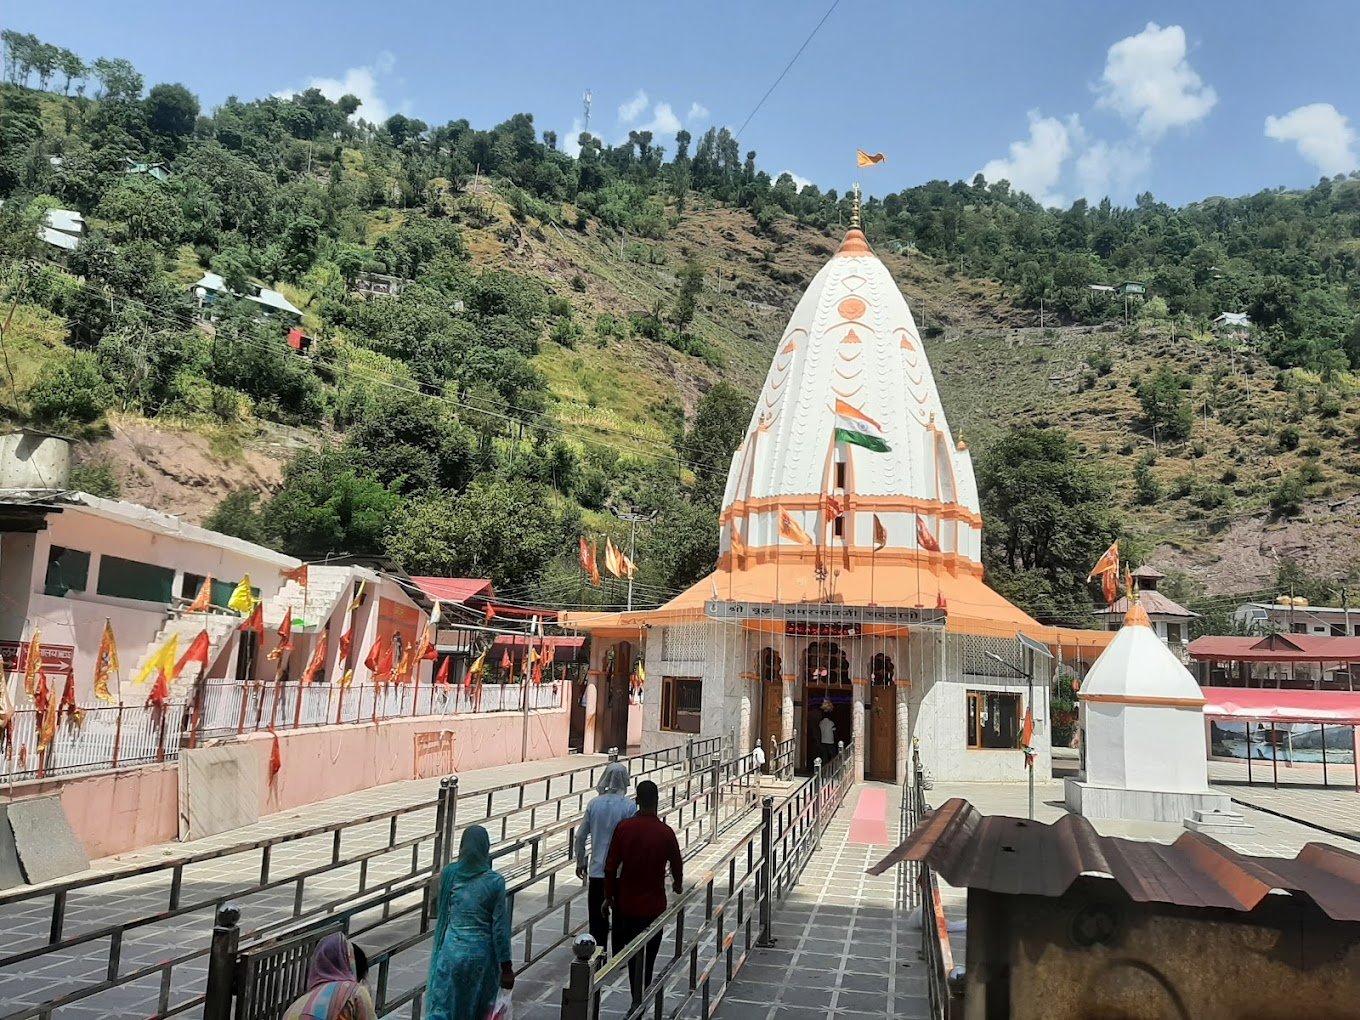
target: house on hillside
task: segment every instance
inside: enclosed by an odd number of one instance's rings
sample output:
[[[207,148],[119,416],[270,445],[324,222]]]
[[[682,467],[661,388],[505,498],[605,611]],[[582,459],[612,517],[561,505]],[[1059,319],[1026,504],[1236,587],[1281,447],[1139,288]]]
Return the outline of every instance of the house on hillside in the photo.
[[[350,294],[366,297],[396,297],[400,295],[409,281],[399,277],[372,272],[364,272],[357,275]]]
[[[1116,288],[1118,293],[1125,297],[1146,297],[1147,289],[1146,285],[1140,282],[1132,281],[1125,281]]]
[[[169,180],[170,173],[163,163],[158,162],[152,163],[134,161],[130,158],[126,158],[127,167],[124,172],[128,175],[144,175],[149,176],[163,183]]]
[[[303,313],[278,291],[263,287],[251,286],[251,292],[237,295],[228,289],[221,275],[206,271],[191,289],[204,313],[204,318],[210,317],[206,312],[219,296],[226,295],[240,297],[257,305],[263,314],[282,318],[293,323],[300,323]]]
[[[1185,649],[1190,639],[1189,627],[1200,615],[1182,606],[1158,590],[1157,585],[1166,575],[1152,567],[1145,565],[1132,572],[1135,596],[1148,617],[1152,630],[1175,653],[1184,661],[1186,657]],[[1120,631],[1129,608],[1129,597],[1125,596],[1097,614],[1103,621],[1107,631]]]
[[[1276,603],[1255,602],[1243,604],[1234,611],[1236,625],[1254,634],[1285,633],[1360,637],[1360,607],[1313,606],[1305,599],[1282,596]]]
[[[1248,336],[1253,325],[1250,320],[1247,313],[1222,312],[1212,320],[1213,330],[1216,336],[1243,339]]]

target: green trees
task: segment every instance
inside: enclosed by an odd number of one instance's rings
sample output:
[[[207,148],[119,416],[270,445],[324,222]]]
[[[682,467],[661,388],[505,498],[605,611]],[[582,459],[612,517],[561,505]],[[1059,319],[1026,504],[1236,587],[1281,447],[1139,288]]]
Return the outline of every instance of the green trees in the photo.
[[[88,424],[99,418],[114,403],[114,390],[102,375],[97,358],[89,352],[76,352],[72,357],[38,380],[28,391],[27,397],[33,418],[42,424]]]
[[[387,546],[389,554],[410,573],[483,577],[490,577],[498,587],[518,586],[540,579],[549,560],[571,549],[579,529],[579,512],[561,506],[551,490],[518,480],[496,483],[476,482],[460,495],[435,495],[406,502],[396,516]]]
[[[400,496],[373,476],[356,466],[350,453],[333,448],[299,453],[286,469],[282,486],[260,511],[260,528],[277,547],[297,556],[317,556],[327,553],[377,553],[383,550],[385,537],[402,502]]]
[[[1192,384],[1191,378],[1163,365],[1151,378],[1143,380],[1138,387],[1138,396],[1143,412],[1143,421],[1153,433],[1154,438],[1181,441],[1189,437],[1193,424],[1193,412],[1187,393]]]
[[[1091,600],[1084,581],[1093,564],[1121,531],[1110,505],[1111,493],[1108,483],[1091,467],[1081,462],[1069,438],[1061,431],[1028,428],[1012,430],[980,459],[977,475],[983,516],[987,522],[984,543],[984,561],[989,570],[989,583],[1039,619],[1091,626]]]
[[[702,265],[692,256],[687,260],[680,274],[680,285],[672,318],[676,327],[682,334],[686,332],[695,315],[699,296],[703,288],[704,273]]]
[[[183,84],[159,84],[151,88],[145,101],[146,119],[148,127],[174,151],[193,132],[199,112],[199,101]]]
[[[725,382],[719,382],[712,387],[699,402],[692,425],[685,434],[683,446],[689,463],[696,476],[696,493],[699,498],[714,501],[721,499],[732,455],[744,436],[751,417],[751,401],[734,387]]]
[[[143,77],[128,60],[117,58],[101,58],[95,60],[90,66],[90,73],[99,83],[100,88],[95,97],[101,100],[136,100],[140,98],[144,83]]]

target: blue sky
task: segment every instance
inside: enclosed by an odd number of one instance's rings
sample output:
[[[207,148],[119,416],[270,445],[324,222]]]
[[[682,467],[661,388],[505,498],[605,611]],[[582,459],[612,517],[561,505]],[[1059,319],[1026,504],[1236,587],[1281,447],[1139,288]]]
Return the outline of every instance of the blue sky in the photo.
[[[842,190],[855,180],[854,149],[887,152],[888,163],[861,176],[866,190],[878,194],[938,178],[1004,177],[1052,204],[1106,194],[1125,204],[1144,189],[1171,203],[1315,183],[1320,175],[1360,167],[1360,77],[1353,46],[1360,33],[1360,5],[1312,0],[1117,4],[1095,2],[913,3],[897,0],[843,0],[740,140],[765,166]],[[579,123],[582,92],[593,91],[592,131],[613,142],[646,125],[670,147],[681,123],[697,136],[708,124],[739,126],[827,8],[831,0],[552,2],[264,2],[245,0],[209,11],[159,0],[117,5],[100,0],[5,5],[4,23],[82,54],[127,57],[153,82],[182,81],[210,107],[232,94],[249,99],[318,82],[328,91],[353,90],[367,101],[359,115],[401,112],[435,123],[462,117],[482,128],[524,110],[565,140]]]

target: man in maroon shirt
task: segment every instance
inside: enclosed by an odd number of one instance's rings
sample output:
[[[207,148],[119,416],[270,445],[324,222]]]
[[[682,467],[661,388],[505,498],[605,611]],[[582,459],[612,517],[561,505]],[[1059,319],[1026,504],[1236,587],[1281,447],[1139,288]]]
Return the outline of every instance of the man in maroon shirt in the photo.
[[[665,870],[669,862],[673,891],[678,895],[682,892],[683,862],[677,838],[672,828],[658,817],[658,788],[654,782],[642,781],[636,789],[637,815],[618,824],[610,844],[604,876],[606,901],[616,911],[611,944],[615,956],[666,911]],[[654,965],[662,939],[659,931],[646,943],[644,968],[643,953],[638,953],[629,962],[630,985],[634,1004],[641,1003],[644,988],[652,982]]]

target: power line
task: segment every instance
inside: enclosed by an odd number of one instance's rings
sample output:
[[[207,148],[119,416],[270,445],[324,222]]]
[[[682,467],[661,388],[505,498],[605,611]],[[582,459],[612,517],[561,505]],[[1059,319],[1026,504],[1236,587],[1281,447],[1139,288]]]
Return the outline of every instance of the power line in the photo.
[[[819,32],[822,27],[839,5],[840,0],[833,0],[830,6],[817,24],[746,118],[733,138],[739,139],[742,133],[770,96],[782,81],[797,60]]]

